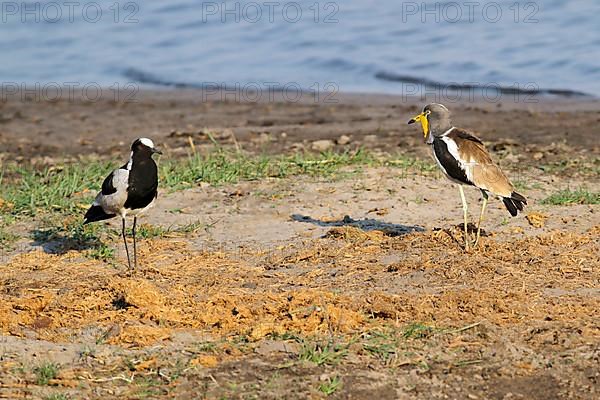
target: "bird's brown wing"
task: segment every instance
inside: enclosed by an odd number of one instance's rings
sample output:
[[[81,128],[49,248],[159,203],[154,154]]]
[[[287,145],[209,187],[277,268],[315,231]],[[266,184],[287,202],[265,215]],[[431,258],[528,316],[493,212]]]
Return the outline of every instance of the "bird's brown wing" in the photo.
[[[464,130],[455,129],[447,135],[457,143],[459,155],[469,178],[478,188],[483,189],[497,195],[505,197],[510,197],[514,189],[513,186],[506,176],[492,160],[482,141]]]

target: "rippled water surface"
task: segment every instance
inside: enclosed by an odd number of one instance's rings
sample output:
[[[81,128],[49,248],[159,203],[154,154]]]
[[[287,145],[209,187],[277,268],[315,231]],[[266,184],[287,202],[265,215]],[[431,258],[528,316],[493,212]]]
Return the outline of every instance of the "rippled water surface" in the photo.
[[[162,1],[147,0],[135,2],[68,2],[54,1],[2,3],[0,46],[0,77],[3,82],[31,83],[64,82],[97,82],[102,85],[133,82],[149,85],[201,85],[210,82],[229,85],[253,83],[282,86],[293,82],[303,87],[321,88],[331,81],[343,91],[402,93],[415,90],[411,82],[427,82],[427,88],[451,82],[458,86],[499,85],[510,88],[566,89],[600,96],[600,1],[556,0],[532,2],[501,1],[491,2],[405,2],[397,0],[361,0],[273,2],[249,1],[206,2],[187,0]]]

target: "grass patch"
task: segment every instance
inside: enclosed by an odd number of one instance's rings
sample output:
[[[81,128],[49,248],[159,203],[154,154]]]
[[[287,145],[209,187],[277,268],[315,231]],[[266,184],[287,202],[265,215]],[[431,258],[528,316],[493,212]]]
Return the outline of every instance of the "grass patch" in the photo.
[[[182,159],[160,160],[159,165],[160,189],[173,191],[194,187],[202,183],[213,185],[219,185],[266,178],[285,178],[298,175],[325,177],[334,179],[354,173],[344,168],[352,166],[388,166],[400,168],[407,172],[426,173],[437,170],[434,164],[412,158],[400,156],[378,156],[371,152],[363,150],[341,152],[309,153],[301,153],[290,155],[255,155],[218,148],[206,154],[194,154]],[[23,166],[15,164],[4,165],[0,175],[0,183],[3,189],[0,199],[0,212],[5,218],[14,221],[19,218],[53,214],[63,216],[69,215],[78,216],[81,220],[108,173],[119,165],[114,163],[83,160],[76,164],[68,164],[40,169],[32,166]],[[162,236],[165,232],[148,229],[142,232],[143,237]],[[191,225],[189,229],[197,229]]]
[[[307,153],[300,153],[293,155],[285,155],[273,156],[263,155],[257,156],[239,152],[234,152],[218,149],[217,151],[203,155],[195,154],[183,160],[168,161],[161,164],[161,182],[164,186],[174,190],[188,188],[204,182],[214,185],[238,182],[244,180],[256,180],[270,177],[281,178],[297,175],[322,176],[331,176],[338,172],[343,167],[353,165],[369,165],[382,164],[372,153],[362,150],[341,153],[329,152],[319,154]]]
[[[600,204],[600,192],[592,192],[584,188],[580,188],[576,190],[565,189],[554,193],[542,200],[541,204],[550,205],[562,205],[585,204]]]
[[[47,362],[40,365],[33,370],[36,376],[36,384],[41,386],[48,385],[49,381],[56,378],[58,374],[59,370],[59,366],[56,364],[51,362]]]
[[[332,378],[328,378],[327,381],[319,385],[318,390],[327,396],[334,394],[337,390],[341,388],[341,379],[338,377],[340,376],[336,376]]]
[[[46,168],[38,170],[31,167],[9,166],[3,175],[0,183],[3,187],[2,200],[6,204],[3,211],[13,215],[35,216],[41,213],[53,212],[71,213],[80,213],[94,195],[89,189],[98,190],[104,178],[111,169],[111,164],[98,162],[92,163],[83,163],[56,167]]]

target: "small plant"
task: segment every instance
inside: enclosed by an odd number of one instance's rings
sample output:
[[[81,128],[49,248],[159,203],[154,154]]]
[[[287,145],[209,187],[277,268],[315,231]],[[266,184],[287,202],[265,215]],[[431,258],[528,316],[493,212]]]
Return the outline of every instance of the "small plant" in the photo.
[[[311,362],[319,366],[324,365],[336,365],[347,353],[347,345],[343,345],[335,344],[330,341],[325,343],[317,342],[304,342],[298,356],[300,360]]]
[[[327,381],[319,385],[318,390],[327,396],[329,396],[335,393],[341,386],[341,379],[337,376],[333,377],[335,378],[328,378]]]
[[[148,224],[142,224],[137,227],[136,231],[137,237],[147,239],[166,236],[165,235],[170,231],[162,227]]]
[[[56,378],[58,374],[59,368],[57,364],[50,362],[46,362],[35,368],[33,372],[35,373],[36,377],[36,384],[41,386],[48,385],[49,381]]]
[[[216,343],[212,342],[202,342],[197,345],[197,350],[198,352],[217,353],[217,347]]]
[[[110,261],[115,259],[115,252],[114,248],[112,248],[104,244],[100,244],[95,248],[91,250],[87,253],[87,257],[105,262]]]

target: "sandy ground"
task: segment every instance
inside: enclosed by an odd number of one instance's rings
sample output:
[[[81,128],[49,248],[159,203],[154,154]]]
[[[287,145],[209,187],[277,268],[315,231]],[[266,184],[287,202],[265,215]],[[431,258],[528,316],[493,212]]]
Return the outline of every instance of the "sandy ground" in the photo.
[[[212,399],[283,398],[331,398],[538,399],[596,399],[600,390],[600,207],[596,205],[550,206],[539,202],[557,189],[584,186],[598,190],[600,177],[577,173],[577,169],[544,172],[534,166],[558,160],[595,160],[598,111],[575,111],[571,105],[548,105],[529,112],[512,107],[481,104],[470,107],[458,105],[465,126],[485,128],[494,153],[530,201],[525,213],[513,219],[497,200],[491,201],[480,247],[467,255],[461,248],[462,211],[458,191],[438,174],[422,174],[391,167],[348,167],[339,178],[267,179],[217,187],[205,186],[164,195],[142,223],[166,227],[201,222],[197,231],[141,241],[139,271],[126,272],[119,238],[108,239],[119,252],[116,263],[86,259],[79,250],[56,252],[57,243],[36,243],[25,237],[0,265],[0,398],[42,398],[63,393],[68,398],[208,398]],[[219,140],[253,151],[286,152],[312,148],[314,140],[351,136],[350,146],[402,149],[405,153],[424,156],[419,134],[400,125],[417,107],[411,104],[393,105],[388,97],[365,103],[355,97],[340,105],[231,104],[221,103],[194,104],[191,100],[150,98],[126,110],[117,105],[53,105],[5,103],[0,112],[14,116],[0,126],[4,159],[37,156],[42,164],[93,150],[106,157],[122,147],[106,139],[128,140],[132,129],[154,132],[173,155],[184,154],[191,136],[200,146],[206,141],[203,128],[218,132],[233,131]],[[57,376],[40,385],[38,368],[51,361],[59,365]],[[480,205],[477,191],[468,191],[474,221]],[[17,108],[25,121],[36,115],[43,119],[33,125],[13,120]],[[32,126],[53,131],[44,137],[33,133]],[[84,141],[59,141],[76,136]],[[52,107],[64,107],[68,115]]]

